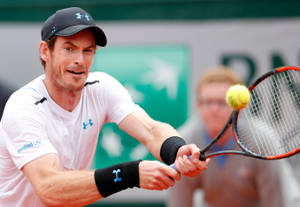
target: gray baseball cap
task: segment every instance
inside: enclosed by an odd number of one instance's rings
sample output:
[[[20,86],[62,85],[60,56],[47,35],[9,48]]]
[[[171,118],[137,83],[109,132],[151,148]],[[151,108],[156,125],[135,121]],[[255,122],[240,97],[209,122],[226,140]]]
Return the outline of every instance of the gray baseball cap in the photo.
[[[92,17],[87,12],[82,9],[78,7],[72,7],[63,9],[57,11],[45,21],[42,27],[41,34],[41,40],[48,40],[55,35],[60,36],[70,36],[75,34],[85,29],[89,29],[93,32],[95,39],[96,45],[104,47],[107,43],[107,39],[105,34],[101,28],[96,25]]]

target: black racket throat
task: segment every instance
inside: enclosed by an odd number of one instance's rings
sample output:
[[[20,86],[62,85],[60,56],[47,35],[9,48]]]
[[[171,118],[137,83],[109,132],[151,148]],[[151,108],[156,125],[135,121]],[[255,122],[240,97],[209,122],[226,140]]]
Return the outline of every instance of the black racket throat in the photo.
[[[231,114],[228,120],[221,131],[218,134],[215,138],[211,140],[211,142],[206,145],[200,152],[200,158],[198,158],[202,161],[206,160],[209,157],[211,157],[224,154],[232,154],[232,152],[238,152],[239,155],[239,151],[228,151],[230,150],[215,152],[217,153],[211,153],[206,155],[205,152],[206,152],[211,149],[214,144],[220,140],[225,133],[230,127],[232,125],[236,124],[238,114],[238,110],[234,110]],[[232,128],[234,128],[233,126]]]

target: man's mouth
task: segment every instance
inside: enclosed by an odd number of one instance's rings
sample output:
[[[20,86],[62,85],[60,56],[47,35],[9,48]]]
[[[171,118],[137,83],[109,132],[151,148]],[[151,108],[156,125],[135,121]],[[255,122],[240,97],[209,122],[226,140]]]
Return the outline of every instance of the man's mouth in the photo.
[[[76,72],[78,71],[68,70],[66,71],[68,72],[76,75],[80,75],[85,73],[81,71]]]

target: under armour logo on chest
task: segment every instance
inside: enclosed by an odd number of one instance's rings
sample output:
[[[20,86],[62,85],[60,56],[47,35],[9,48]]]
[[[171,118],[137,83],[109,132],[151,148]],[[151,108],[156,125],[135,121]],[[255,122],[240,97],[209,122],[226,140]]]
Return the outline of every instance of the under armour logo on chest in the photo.
[[[83,122],[83,129],[86,130],[88,126],[93,126],[93,124],[92,119],[88,119],[88,123]]]
[[[118,170],[113,170],[113,174],[115,174],[116,178],[115,176],[114,181],[115,183],[123,181],[122,180],[122,178],[118,176],[121,171],[120,169],[116,169]]]

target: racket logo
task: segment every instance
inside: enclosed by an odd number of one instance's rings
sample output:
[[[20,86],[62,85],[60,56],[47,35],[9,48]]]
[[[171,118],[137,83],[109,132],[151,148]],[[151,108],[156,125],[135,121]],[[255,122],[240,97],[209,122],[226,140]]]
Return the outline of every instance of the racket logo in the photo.
[[[118,174],[122,171],[119,169],[115,170],[113,170],[113,174],[115,174],[116,178],[115,176],[114,181],[115,183],[123,181],[121,180],[123,179],[118,176]]]
[[[93,124],[92,119],[88,119],[88,123],[83,122],[83,129],[86,130],[88,126],[93,126]]]

